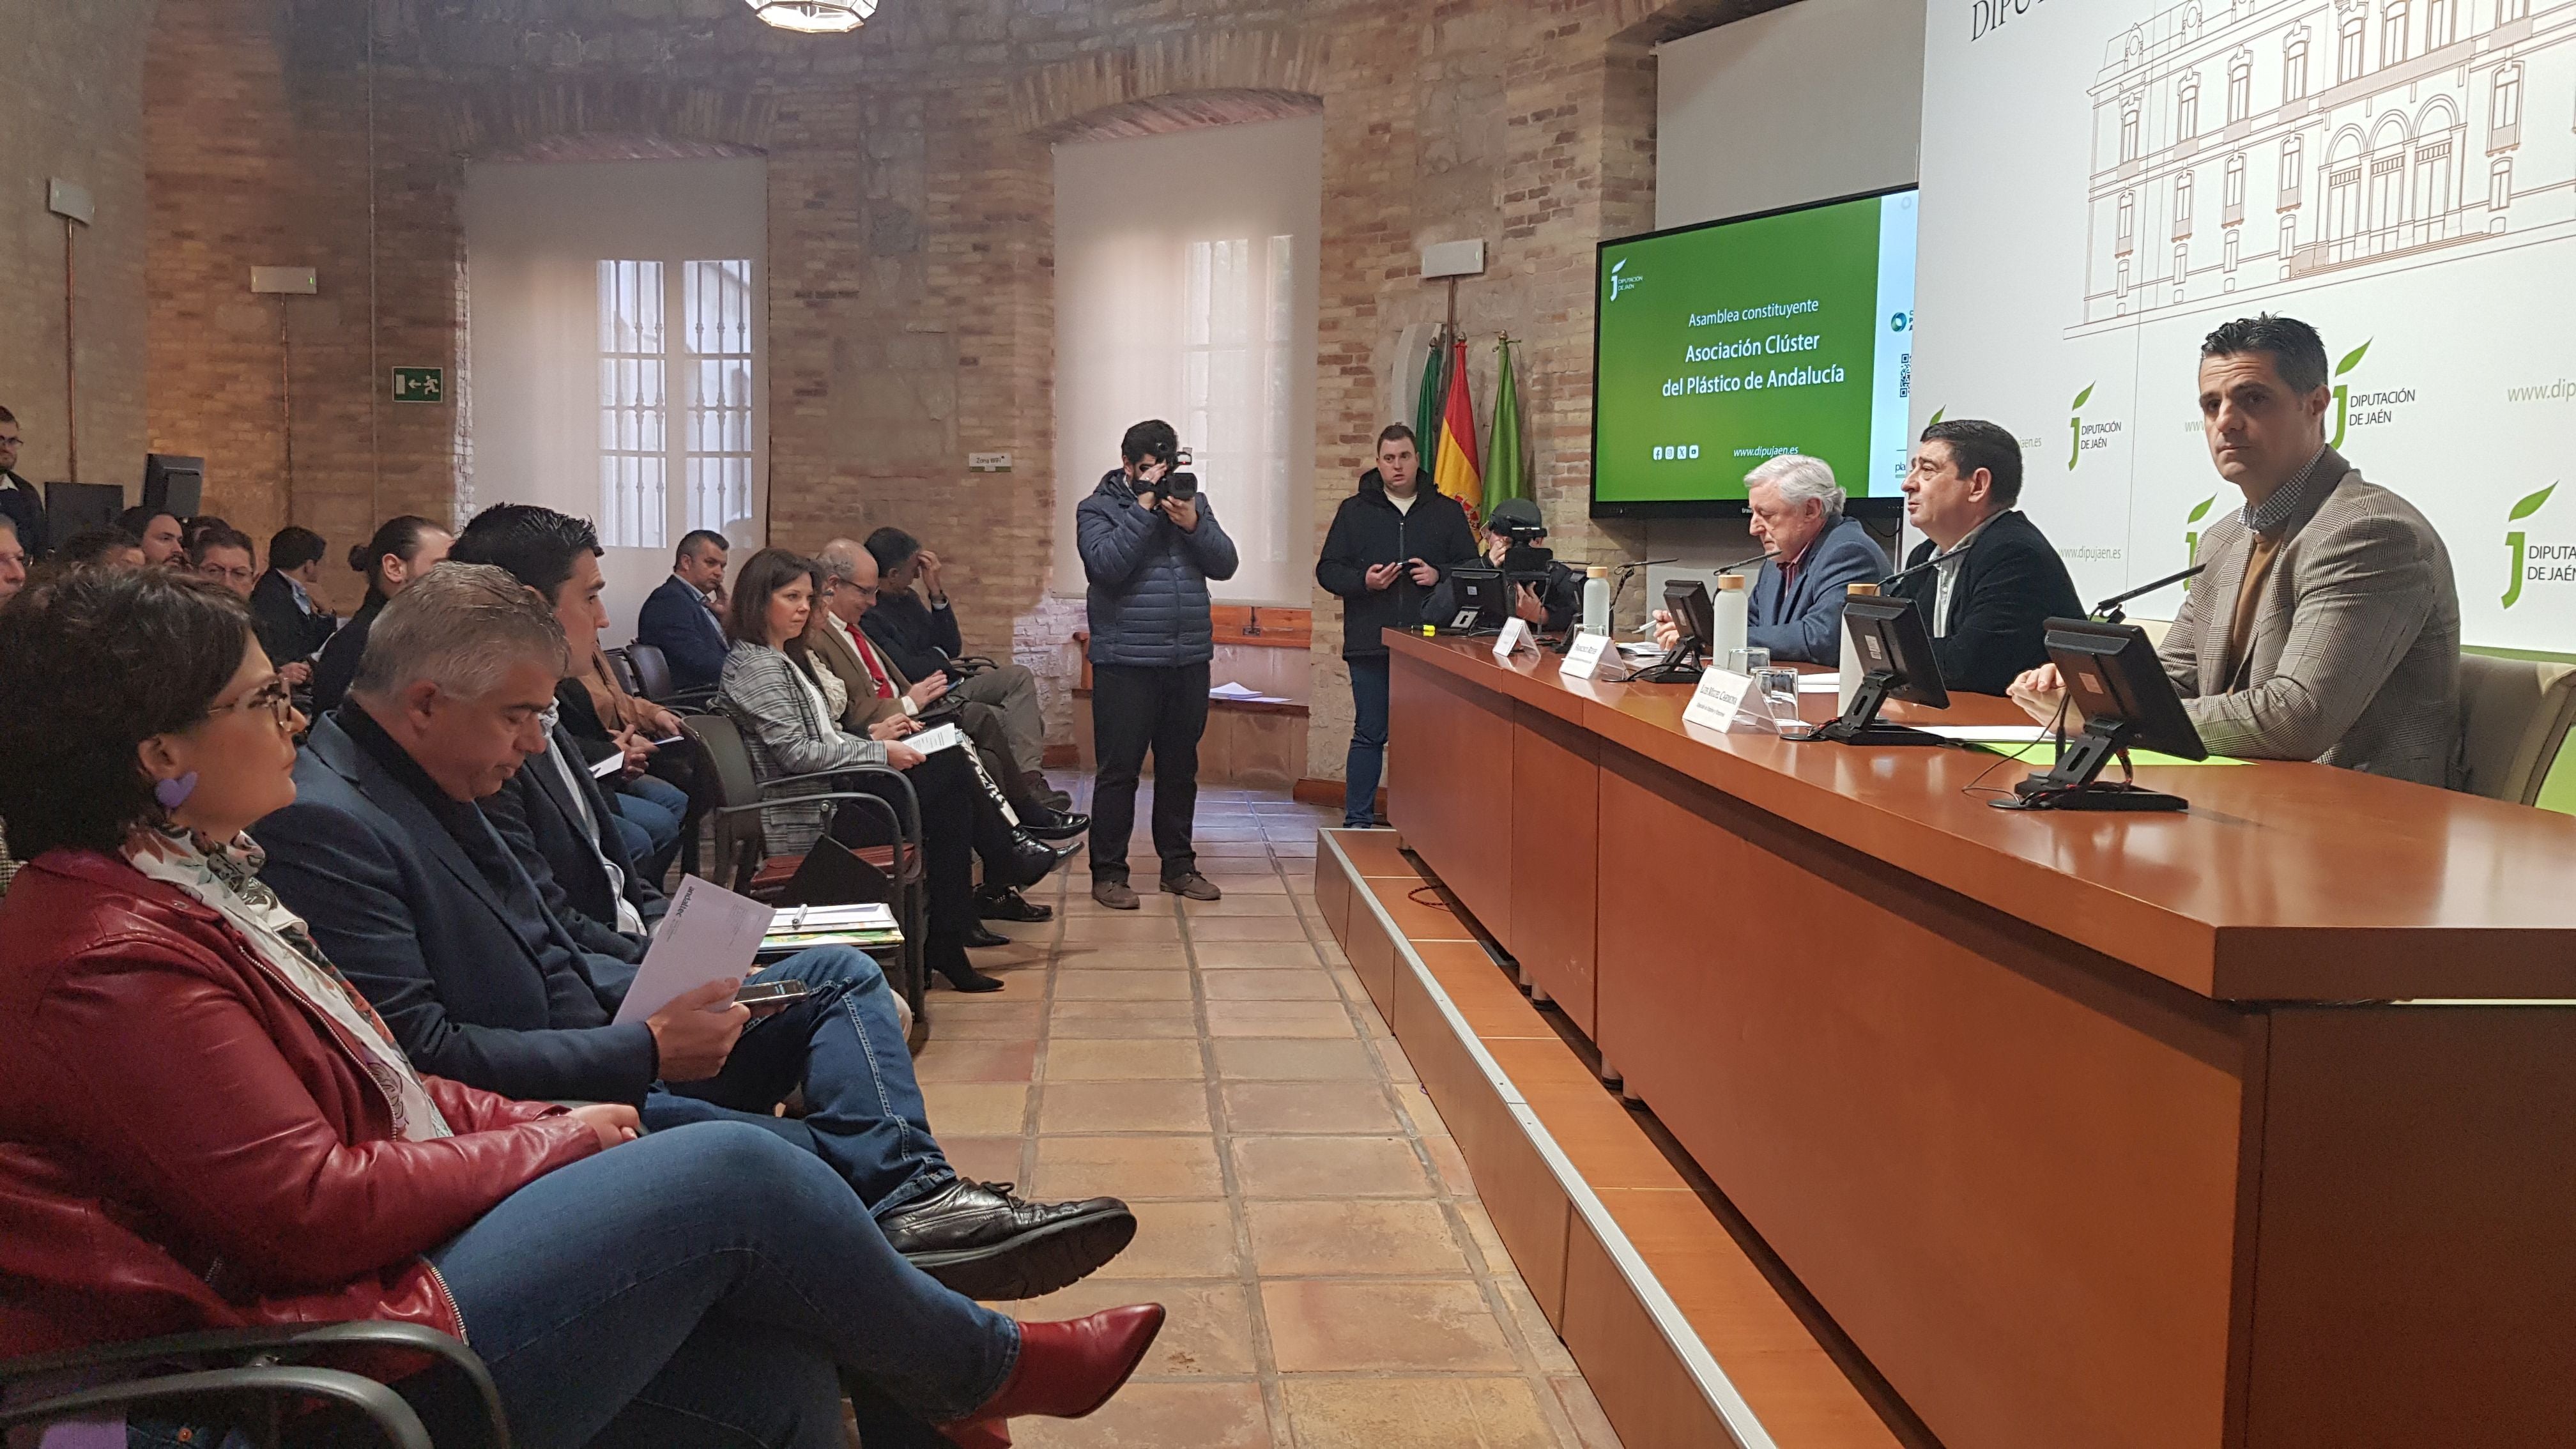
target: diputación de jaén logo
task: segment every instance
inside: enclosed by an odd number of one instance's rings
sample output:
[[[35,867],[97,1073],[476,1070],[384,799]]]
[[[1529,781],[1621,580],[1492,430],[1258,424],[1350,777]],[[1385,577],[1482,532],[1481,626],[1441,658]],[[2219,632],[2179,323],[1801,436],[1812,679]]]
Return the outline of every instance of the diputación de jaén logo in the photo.
[[[2553,483],[2519,500],[2509,512],[2506,541],[2510,559],[2509,581],[2500,605],[2507,609],[2514,607],[2522,595],[2526,579],[2544,582],[2563,582],[2576,577],[2576,545],[2528,545],[2526,531],[2511,527],[2539,512],[2548,502],[2558,482]]]
[[[2213,496],[2203,500],[2189,511],[2186,520],[2186,559],[2188,563],[2197,563],[2198,544],[2201,536],[2199,525],[2214,507],[2217,497]],[[2187,592],[2190,587],[2190,581],[2186,580],[2183,586]]]
[[[2071,447],[2067,466],[2070,472],[2076,468],[2084,447],[2084,439],[2082,410],[2092,395],[2097,384],[2087,384],[2074,398],[2069,408],[2073,415],[2070,420]]]
[[[2356,369],[2364,359],[2374,339],[2370,339],[2343,358],[2337,366],[2334,375],[2337,380],[2334,390],[2337,419],[2333,438],[2329,446],[2340,451],[2345,441],[2350,415],[2350,384],[2340,381]]]
[[[1627,260],[1623,259],[1613,265],[1608,277],[1610,289],[1609,300],[1615,302],[1628,290],[1632,290],[1643,282],[1642,275],[1626,275]]]

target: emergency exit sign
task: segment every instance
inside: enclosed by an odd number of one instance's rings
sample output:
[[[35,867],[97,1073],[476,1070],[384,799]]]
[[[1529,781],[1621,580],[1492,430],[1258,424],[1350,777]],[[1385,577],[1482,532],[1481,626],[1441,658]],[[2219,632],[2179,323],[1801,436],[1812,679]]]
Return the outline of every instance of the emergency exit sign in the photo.
[[[392,399],[397,402],[440,403],[444,401],[444,369],[429,367],[397,367],[392,369]]]

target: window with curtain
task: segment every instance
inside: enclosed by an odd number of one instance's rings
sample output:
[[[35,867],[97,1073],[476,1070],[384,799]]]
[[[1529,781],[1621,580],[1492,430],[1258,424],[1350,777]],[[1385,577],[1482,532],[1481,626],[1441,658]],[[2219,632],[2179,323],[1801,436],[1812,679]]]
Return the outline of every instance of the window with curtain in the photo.
[[[1192,453],[1210,506],[1242,554],[1238,576],[1211,586],[1220,602],[1304,607],[1309,601],[1314,547],[1315,370],[1321,199],[1321,120],[1304,117],[1199,128],[1168,135],[1063,143],[1056,147],[1058,591],[1080,592],[1085,580],[1074,544],[1074,510],[1118,460],[1118,443],[1128,425],[1150,418],[1169,420]],[[1140,209],[1142,196],[1171,198],[1169,204]]]

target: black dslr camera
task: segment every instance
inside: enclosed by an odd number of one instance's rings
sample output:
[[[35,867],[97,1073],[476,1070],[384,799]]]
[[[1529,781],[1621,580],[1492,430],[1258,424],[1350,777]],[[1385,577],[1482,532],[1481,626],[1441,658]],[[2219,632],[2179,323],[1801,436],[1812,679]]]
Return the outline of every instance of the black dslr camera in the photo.
[[[1199,477],[1188,469],[1194,466],[1193,451],[1187,448],[1176,449],[1170,470],[1157,487],[1161,497],[1188,500],[1197,497],[1200,485]]]

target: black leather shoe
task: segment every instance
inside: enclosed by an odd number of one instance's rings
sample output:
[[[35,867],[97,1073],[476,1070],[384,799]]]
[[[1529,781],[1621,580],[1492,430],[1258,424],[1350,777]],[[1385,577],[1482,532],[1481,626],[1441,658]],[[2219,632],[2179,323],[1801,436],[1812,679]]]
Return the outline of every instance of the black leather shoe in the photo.
[[[1012,945],[1011,938],[985,928],[979,922],[968,930],[962,937],[962,944],[969,949],[984,949]]]
[[[1091,817],[1086,814],[1070,814],[1063,811],[1050,809],[1041,818],[1023,818],[1021,829],[1037,840],[1052,842],[1069,840],[1084,834],[1090,828]]]
[[[930,961],[931,968],[956,991],[969,994],[988,993],[1003,990],[1006,983],[1000,979],[980,972],[969,961],[961,945],[940,946],[934,943]]]
[[[1017,889],[986,887],[979,891],[977,900],[978,914],[984,920],[1031,924],[1051,921],[1055,915],[1051,906],[1029,902]]]
[[[1030,837],[1026,832],[1014,831],[1010,849],[1003,861],[986,860],[986,878],[996,884],[1012,888],[1022,888],[1039,883],[1080,847],[1068,845],[1060,849]]]
[[[922,1271],[957,1293],[983,1302],[1035,1298],[1076,1283],[1116,1257],[1134,1238],[1137,1222],[1125,1203],[1111,1197],[1059,1204],[1030,1203],[1015,1197],[1012,1184],[990,1184],[961,1180],[880,1220],[887,1241]]]

